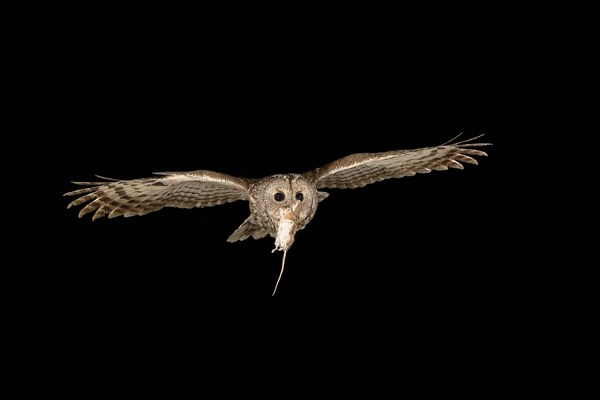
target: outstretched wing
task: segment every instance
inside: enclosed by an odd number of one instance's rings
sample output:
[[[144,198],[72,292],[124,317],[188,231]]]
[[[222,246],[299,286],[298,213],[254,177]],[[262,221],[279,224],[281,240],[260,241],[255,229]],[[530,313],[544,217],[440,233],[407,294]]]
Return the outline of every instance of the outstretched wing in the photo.
[[[103,182],[72,182],[79,185],[92,186],[66,193],[65,196],[80,196],[69,204],[67,208],[80,205],[89,202],[79,213],[80,218],[89,213],[95,211],[92,221],[107,215],[110,218],[121,216],[127,217],[146,214],[166,207],[189,208],[214,206],[229,202],[248,199],[247,190],[251,180],[205,170],[186,172],[173,172],[155,173],[156,177],[127,180],[116,180],[99,177],[107,180]]]
[[[342,158],[307,173],[313,177],[318,189],[335,188],[356,188],[387,179],[412,176],[418,173],[428,173],[434,170],[446,170],[450,168],[464,169],[461,162],[473,164],[477,164],[477,160],[471,156],[488,156],[485,152],[472,148],[489,145],[491,143],[472,143],[472,141],[478,139],[481,135],[470,139],[453,143],[449,142],[439,146],[422,148],[374,153],[357,153]]]

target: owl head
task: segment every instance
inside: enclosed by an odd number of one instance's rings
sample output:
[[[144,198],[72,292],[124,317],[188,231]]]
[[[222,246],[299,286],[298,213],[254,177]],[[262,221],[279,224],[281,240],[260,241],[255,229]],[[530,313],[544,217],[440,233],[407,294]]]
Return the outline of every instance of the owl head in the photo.
[[[302,229],[311,221],[315,214],[319,200],[319,196],[314,182],[299,174],[278,174],[257,182],[249,189],[249,204],[251,211],[259,221],[265,225],[270,235],[276,238],[276,250],[286,250],[291,246],[296,231]]]

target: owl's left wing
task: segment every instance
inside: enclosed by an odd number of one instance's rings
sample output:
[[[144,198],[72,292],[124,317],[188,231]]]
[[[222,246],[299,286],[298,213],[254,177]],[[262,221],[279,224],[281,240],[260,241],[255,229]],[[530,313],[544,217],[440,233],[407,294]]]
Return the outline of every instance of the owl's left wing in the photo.
[[[90,212],[94,212],[92,220],[105,216],[109,218],[120,216],[128,217],[138,215],[142,215],[159,210],[165,207],[187,208],[200,207],[208,207],[239,200],[247,200],[250,179],[236,177],[221,173],[205,170],[187,172],[157,173],[155,177],[127,180],[119,180],[109,179],[103,182],[73,182],[79,185],[92,186],[66,193],[65,196],[80,196],[70,203],[67,208],[80,205],[89,202],[79,213],[80,218]]]
[[[412,176],[418,173],[427,173],[433,170],[446,170],[450,168],[464,169],[462,163],[477,164],[477,160],[471,156],[488,156],[485,152],[472,148],[489,145],[492,143],[472,143],[472,141],[478,139],[481,135],[476,137],[459,142],[442,144],[438,146],[404,150],[400,150],[376,153],[357,153],[342,158],[307,173],[313,178],[318,189],[335,188],[356,188],[387,179]]]

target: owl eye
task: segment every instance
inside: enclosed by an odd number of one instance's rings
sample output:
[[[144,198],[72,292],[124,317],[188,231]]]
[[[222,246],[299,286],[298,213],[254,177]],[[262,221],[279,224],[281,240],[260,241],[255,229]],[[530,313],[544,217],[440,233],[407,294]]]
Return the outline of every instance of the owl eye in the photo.
[[[285,198],[285,197],[284,193],[280,192],[276,192],[274,196],[274,199],[279,202],[283,201]]]
[[[304,197],[303,193],[301,192],[297,192],[295,196],[296,199],[300,201],[303,201]]]

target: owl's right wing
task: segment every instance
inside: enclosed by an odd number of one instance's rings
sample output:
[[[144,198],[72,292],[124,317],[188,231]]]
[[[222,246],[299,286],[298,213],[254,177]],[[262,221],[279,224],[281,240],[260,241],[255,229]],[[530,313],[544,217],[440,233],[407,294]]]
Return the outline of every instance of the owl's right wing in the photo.
[[[127,180],[117,180],[99,177],[106,180],[102,182],[72,182],[78,185],[84,185],[89,187],[65,193],[65,196],[80,196],[69,204],[67,208],[80,205],[89,202],[79,213],[79,218],[93,211],[92,221],[107,215],[110,218],[121,216],[127,217],[141,215],[160,210],[164,207],[191,208],[196,207],[209,207],[239,200],[248,200],[248,189],[251,179],[240,178],[221,173],[203,170],[186,172],[171,172],[155,173],[156,177]]]
[[[450,168],[464,169],[461,163],[478,164],[474,156],[488,156],[485,152],[472,148],[490,145],[490,143],[472,143],[482,135],[476,137],[458,142],[448,142],[439,146],[374,153],[357,153],[342,158],[307,173],[315,182],[318,189],[337,188],[355,188],[383,180],[408,176],[412,176],[418,173],[427,173],[433,170],[446,170]]]

